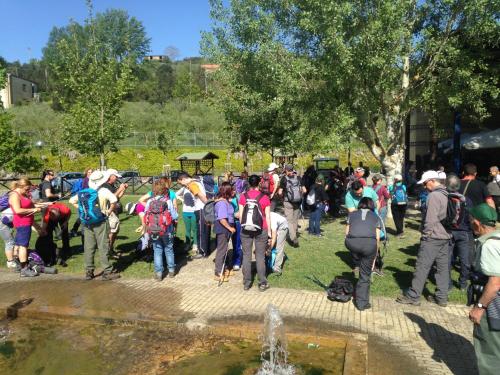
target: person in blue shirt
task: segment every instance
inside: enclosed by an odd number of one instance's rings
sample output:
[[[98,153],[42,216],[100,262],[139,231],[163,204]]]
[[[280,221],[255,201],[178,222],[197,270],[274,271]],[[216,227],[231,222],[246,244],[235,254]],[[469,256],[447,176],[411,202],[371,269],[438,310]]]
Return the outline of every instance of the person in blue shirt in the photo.
[[[241,230],[241,226],[239,218],[240,216],[238,201],[239,199],[239,195],[233,187],[232,195],[231,204],[234,210],[234,224],[236,231],[232,236],[231,241],[232,239],[233,251],[233,271],[239,271],[241,268],[243,254],[242,251],[241,236],[240,238]]]
[[[350,189],[347,193],[345,197],[345,205],[349,213],[357,210],[360,200],[365,197],[372,199],[373,202],[376,202],[376,212],[378,212],[380,208],[380,204],[378,200],[378,195],[371,187],[365,186],[359,181],[354,181],[351,185]]]
[[[228,244],[231,237],[236,231],[234,224],[234,209],[231,203],[231,199],[233,198],[233,190],[231,184],[228,182],[223,182],[220,187],[215,208],[216,219],[214,225],[214,230],[216,235],[217,247],[215,261],[215,279],[218,280],[227,281],[226,275],[230,275],[225,271],[230,269],[230,260],[227,255],[228,251]]]
[[[405,185],[402,180],[402,175],[395,175],[393,185],[389,186],[389,192],[391,196],[391,210],[395,225],[396,229],[396,235],[400,238],[404,238],[404,220],[407,208],[408,202],[407,190]]]

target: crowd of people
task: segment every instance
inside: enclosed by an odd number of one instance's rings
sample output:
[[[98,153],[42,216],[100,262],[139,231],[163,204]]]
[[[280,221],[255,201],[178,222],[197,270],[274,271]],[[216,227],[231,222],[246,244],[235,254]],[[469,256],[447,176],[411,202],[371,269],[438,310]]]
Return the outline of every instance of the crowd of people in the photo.
[[[390,183],[384,184],[385,177],[380,174],[371,174],[361,165],[354,169],[349,165],[345,170],[335,167],[326,177],[309,167],[301,177],[292,165],[285,165],[281,173],[278,165],[272,162],[261,176],[242,173],[237,179],[231,172],[226,175],[223,182],[208,189],[205,179],[183,172],[177,176],[178,189],[174,192],[171,179],[165,177],[154,181],[151,191],[126,206],[127,213],[139,216],[143,247],[152,247],[155,279],[160,281],[166,276],[175,278],[176,272],[174,241],[179,215],[183,220],[185,231],[184,251],[190,252],[192,259],[203,259],[211,254],[211,232],[215,233],[216,251],[214,263],[214,279],[222,283],[240,269],[243,275],[243,290],[249,290],[253,284],[252,261],[255,257],[259,291],[265,291],[270,287],[267,276],[271,272],[281,274],[284,268],[286,243],[295,248],[299,248],[299,220],[308,210],[310,236],[322,237],[321,218],[325,213],[337,218],[346,209],[345,247],[351,252],[353,273],[358,279],[353,303],[361,311],[369,308],[370,278],[376,267],[381,241],[389,236],[385,226],[388,216],[394,218],[395,238],[405,238],[405,215],[410,204],[407,188],[401,175],[395,175]],[[490,182],[486,184],[478,179],[476,165],[465,164],[462,177],[441,169],[425,171],[418,182],[421,187],[415,206],[422,212],[420,245],[411,285],[397,299],[398,303],[418,305],[429,274],[433,272],[437,291],[427,299],[443,307],[447,305],[449,291],[453,286],[450,269],[456,265],[460,275],[456,286],[461,290],[476,291],[470,318],[475,324],[475,335],[482,350],[493,350],[500,357],[500,343],[497,330],[500,319],[500,231],[496,230],[500,198],[500,175],[497,166],[490,167]],[[87,281],[95,278],[94,253],[99,252],[103,280],[111,280],[121,277],[113,268],[114,244],[120,228],[121,199],[129,186],[117,181],[122,177],[114,168],[103,171],[88,168],[68,202],[77,209],[78,216],[71,230],[69,224],[72,210],[60,200],[67,198],[53,188],[54,170],[44,170],[39,188],[40,200],[34,200],[31,195],[33,184],[25,177],[14,182],[10,191],[0,198],[1,213],[0,234],[4,241],[8,268],[13,268],[23,277],[33,277],[39,273],[29,263],[29,245],[33,227],[39,234],[34,249],[48,266],[59,265],[64,267],[70,254],[69,239],[81,227]],[[489,366],[491,357],[478,355],[480,366]],[[55,237],[62,238],[62,249],[55,245]],[[35,221],[36,213],[41,213],[41,223]]]

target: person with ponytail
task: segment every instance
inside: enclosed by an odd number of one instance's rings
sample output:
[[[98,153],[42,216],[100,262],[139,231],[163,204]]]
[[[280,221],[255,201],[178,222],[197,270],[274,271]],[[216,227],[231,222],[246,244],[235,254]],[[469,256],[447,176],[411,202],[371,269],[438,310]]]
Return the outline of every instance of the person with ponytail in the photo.
[[[31,270],[28,266],[28,249],[32,232],[31,228],[32,226],[42,235],[42,228],[34,221],[34,215],[42,210],[47,204],[39,204],[35,205],[31,198],[30,192],[32,187],[31,181],[26,178],[22,178],[12,183],[11,189],[12,191],[9,197],[9,205],[13,213],[13,224],[16,231],[14,242],[14,253],[18,254],[21,267],[20,274],[21,277],[31,277],[39,275],[36,271]]]

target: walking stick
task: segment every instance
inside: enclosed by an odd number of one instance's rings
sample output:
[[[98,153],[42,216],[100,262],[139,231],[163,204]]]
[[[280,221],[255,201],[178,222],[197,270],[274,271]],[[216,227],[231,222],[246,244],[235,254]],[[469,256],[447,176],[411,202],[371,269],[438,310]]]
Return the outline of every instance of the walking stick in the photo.
[[[224,274],[225,267],[228,251],[229,253],[229,248],[227,245],[225,255],[224,254],[224,259],[222,264],[222,268],[221,268],[219,277],[218,286],[219,287],[223,284],[225,275]],[[230,236],[229,235],[228,242],[230,238]]]

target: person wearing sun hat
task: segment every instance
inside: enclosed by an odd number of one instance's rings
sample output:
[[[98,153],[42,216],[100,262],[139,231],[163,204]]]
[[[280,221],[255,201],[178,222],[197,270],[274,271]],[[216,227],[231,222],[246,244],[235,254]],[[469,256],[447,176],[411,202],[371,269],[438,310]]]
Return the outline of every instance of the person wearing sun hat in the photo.
[[[421,240],[416,262],[415,270],[411,284],[407,291],[397,298],[396,302],[404,304],[420,305],[420,298],[428,276],[434,263],[436,264],[437,270],[435,274],[436,284],[436,291],[434,296],[430,296],[429,300],[437,304],[442,307],[446,307],[448,298],[449,280],[449,255],[451,250],[452,238],[451,232],[446,230],[441,221],[447,217],[448,195],[445,188],[441,183],[441,175],[436,171],[431,170],[425,172],[418,184],[422,184],[429,192],[425,215],[422,219]]]
[[[270,185],[271,191],[269,196],[271,203],[271,211],[273,212],[275,211],[279,201],[279,198],[277,193],[279,186],[279,179],[278,170],[279,166],[275,163],[273,162],[271,163],[270,163],[267,169],[267,172],[270,176],[271,181]]]
[[[83,225],[84,245],[84,255],[86,271],[86,280],[92,280],[94,277],[94,258],[97,248],[100,254],[100,262],[103,269],[102,280],[111,280],[121,277],[116,273],[112,273],[113,267],[109,259],[109,225],[107,220],[100,223],[91,225]],[[89,189],[97,190],[99,205],[102,212],[107,216],[111,214],[115,208],[117,200],[116,196],[108,189],[102,186],[109,180],[109,173],[97,170],[92,173],[89,178]],[[79,193],[70,199],[68,202],[78,208]]]
[[[469,313],[469,318],[474,324],[473,334],[475,351],[480,374],[497,374],[500,367],[500,230],[496,229],[497,212],[486,203],[482,203],[469,210],[473,232],[477,235],[474,271],[482,275],[487,281],[480,296]]]

